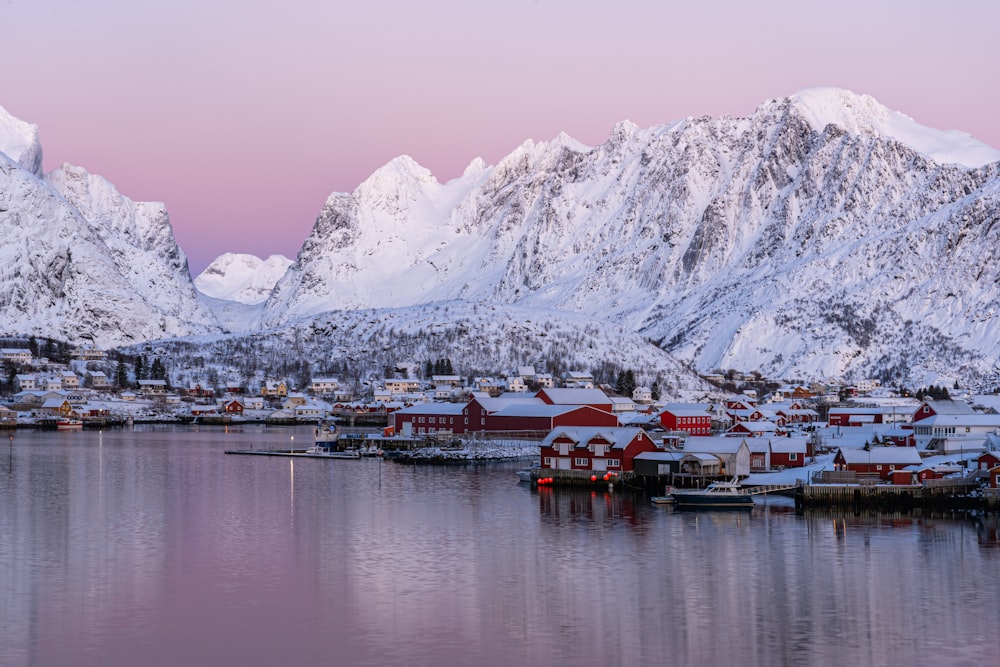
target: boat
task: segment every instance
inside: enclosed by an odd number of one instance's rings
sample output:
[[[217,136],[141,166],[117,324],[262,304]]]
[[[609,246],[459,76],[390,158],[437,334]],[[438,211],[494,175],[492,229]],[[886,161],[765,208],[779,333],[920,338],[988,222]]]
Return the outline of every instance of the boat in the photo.
[[[83,422],[81,419],[71,418],[61,418],[57,420],[56,425],[57,430],[77,430],[83,428]]]
[[[540,469],[540,464],[536,464],[529,468],[519,470],[516,472],[519,482],[533,482],[533,474]]]
[[[323,446],[330,448],[339,442],[340,435],[335,424],[323,425],[321,424],[313,429],[314,441],[317,446]]]
[[[664,495],[652,496],[650,500],[653,504],[662,505],[674,504],[677,502],[673,496],[673,493],[676,492],[676,488],[672,486],[667,486]]]
[[[361,458],[361,453],[356,449],[337,450],[317,444],[305,450],[304,454],[309,456],[348,459],[357,459]]]
[[[741,486],[736,478],[730,481],[718,481],[712,483],[704,489],[676,490],[671,495],[674,499],[678,509],[748,509],[754,506],[753,495]]]

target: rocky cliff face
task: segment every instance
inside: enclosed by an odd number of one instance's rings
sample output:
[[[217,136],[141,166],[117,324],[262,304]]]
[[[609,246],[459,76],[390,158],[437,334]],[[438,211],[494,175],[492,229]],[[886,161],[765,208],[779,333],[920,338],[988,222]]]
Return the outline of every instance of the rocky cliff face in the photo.
[[[645,131],[622,122],[603,145],[589,149],[564,136],[545,144],[527,143],[492,168],[476,164],[461,179],[442,185],[407,158],[389,164],[353,193],[331,195],[297,260],[265,307],[264,326],[335,308],[398,307],[453,298],[579,313],[622,321],[701,369],[735,367],[784,376],[880,376],[887,380],[959,370],[992,371],[999,271],[990,259],[997,240],[999,153],[965,136],[929,130],[867,98],[836,90],[817,90],[765,103],[750,118],[691,118]]]

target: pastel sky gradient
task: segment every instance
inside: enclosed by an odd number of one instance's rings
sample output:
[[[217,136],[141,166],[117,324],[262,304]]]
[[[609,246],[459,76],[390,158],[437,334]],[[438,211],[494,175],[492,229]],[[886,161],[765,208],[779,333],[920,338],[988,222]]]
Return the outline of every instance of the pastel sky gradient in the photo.
[[[862,92],[932,128],[961,130],[1000,148],[1000,52],[995,48],[1000,6],[995,0],[845,0],[835,3],[784,0],[675,2],[671,0],[342,1],[274,0],[0,0],[5,59],[0,69],[0,104],[15,116],[39,126],[48,171],[67,161],[107,178],[133,200],[166,202],[176,236],[195,276],[214,258],[226,251],[295,256],[329,193],[352,191],[376,169],[400,154],[408,154],[444,181],[458,176],[477,155],[493,165],[528,138],[546,142],[563,131],[585,144],[599,145],[621,119],[646,128],[691,115],[749,115],[763,101],[822,84]]]

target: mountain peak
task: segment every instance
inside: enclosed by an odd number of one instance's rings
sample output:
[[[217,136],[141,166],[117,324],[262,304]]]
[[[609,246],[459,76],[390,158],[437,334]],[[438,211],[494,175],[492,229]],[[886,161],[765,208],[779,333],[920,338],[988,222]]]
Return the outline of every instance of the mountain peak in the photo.
[[[1000,160],[1000,151],[977,140],[965,133],[953,130],[944,131],[923,126],[907,115],[889,109],[870,96],[835,87],[816,87],[803,90],[787,98],[789,102],[804,117],[817,132],[822,132],[827,125],[833,124],[853,134],[879,136],[901,142],[940,164],[957,164],[974,168]]]
[[[293,261],[281,255],[271,255],[265,261],[252,254],[237,253],[225,253],[213,261],[201,274],[194,279],[194,284],[200,292],[213,298],[253,305],[265,301],[276,283],[282,276]]]
[[[20,120],[12,115],[0,105],[0,153],[3,153],[38,177],[42,177],[42,150],[37,126]]]

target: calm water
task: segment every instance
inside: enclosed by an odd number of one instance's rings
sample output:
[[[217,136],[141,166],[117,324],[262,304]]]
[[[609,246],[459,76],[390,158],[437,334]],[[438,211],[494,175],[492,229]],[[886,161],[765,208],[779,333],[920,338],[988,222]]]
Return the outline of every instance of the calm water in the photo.
[[[17,433],[12,449],[0,441],[0,665],[476,665],[990,665],[1000,660],[1000,547],[996,519],[866,518],[826,514],[796,515],[787,502],[775,498],[749,512],[684,513],[618,495],[533,490],[516,482],[517,463],[461,467],[410,467],[372,459],[331,461],[223,455],[223,449],[287,445],[296,431],[266,428],[181,430],[137,427],[137,431]]]

